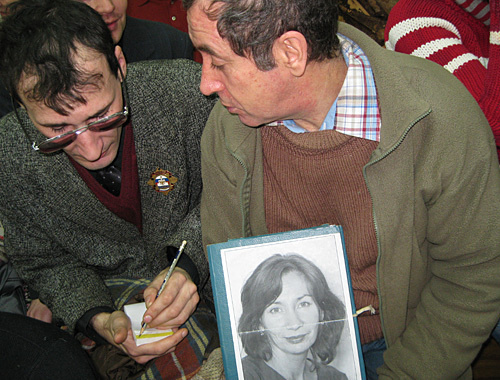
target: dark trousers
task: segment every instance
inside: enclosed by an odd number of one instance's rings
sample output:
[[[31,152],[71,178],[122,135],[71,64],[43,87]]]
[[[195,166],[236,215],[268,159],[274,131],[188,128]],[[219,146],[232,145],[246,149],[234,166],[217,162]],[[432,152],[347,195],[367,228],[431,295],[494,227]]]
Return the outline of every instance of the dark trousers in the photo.
[[[500,321],[499,321],[492,333],[492,336],[496,341],[500,346]]]
[[[79,342],[69,334],[63,331],[54,325],[36,320],[22,315],[0,312],[0,378],[5,379],[11,379],[20,380],[24,379],[37,380],[47,379],[70,380],[77,380],[98,379],[95,373],[89,357],[83,350]]]
[[[384,362],[383,358],[383,354],[386,349],[385,339],[384,338],[362,345],[363,361],[364,359],[366,378],[368,380],[374,380],[378,379],[378,375],[376,371]]]

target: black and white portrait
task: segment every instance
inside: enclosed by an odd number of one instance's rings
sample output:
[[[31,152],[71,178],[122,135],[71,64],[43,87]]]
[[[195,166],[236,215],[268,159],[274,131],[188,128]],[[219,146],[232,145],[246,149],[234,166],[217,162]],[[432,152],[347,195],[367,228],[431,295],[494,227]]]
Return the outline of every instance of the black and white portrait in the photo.
[[[341,240],[336,235],[322,235],[225,249],[221,251],[238,377],[247,380],[263,379],[268,380],[285,380],[294,378],[313,379],[361,379],[355,324],[352,317],[352,305],[348,277],[344,262]]]

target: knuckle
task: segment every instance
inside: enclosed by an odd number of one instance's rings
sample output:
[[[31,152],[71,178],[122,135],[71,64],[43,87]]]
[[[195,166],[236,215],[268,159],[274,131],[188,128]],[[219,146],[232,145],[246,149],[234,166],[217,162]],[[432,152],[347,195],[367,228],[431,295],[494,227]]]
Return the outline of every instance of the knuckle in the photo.
[[[174,317],[179,316],[182,312],[183,309],[183,305],[179,305],[173,304],[172,306],[171,304],[170,312],[173,318]]]
[[[192,281],[188,286],[189,286],[188,288],[191,294],[197,293],[197,288],[196,283],[195,285]]]
[[[163,297],[163,300],[165,304],[169,305],[174,301],[175,297],[173,293],[174,292],[164,292],[161,294],[163,295],[163,293],[166,293]]]
[[[195,292],[192,297],[192,298],[196,305],[197,303],[198,305],[199,300],[200,302],[200,297],[198,293],[196,292]]]

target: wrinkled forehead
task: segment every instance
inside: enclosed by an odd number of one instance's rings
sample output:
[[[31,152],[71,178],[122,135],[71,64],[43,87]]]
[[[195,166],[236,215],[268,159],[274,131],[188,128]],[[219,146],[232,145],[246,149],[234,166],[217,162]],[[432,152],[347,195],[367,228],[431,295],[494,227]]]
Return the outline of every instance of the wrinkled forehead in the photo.
[[[222,39],[217,29],[217,21],[210,19],[204,9],[203,5],[207,0],[202,0],[189,9],[187,15],[189,34],[194,45],[199,50],[215,56],[215,50],[221,49],[222,45],[229,44],[226,40]]]
[[[211,21],[215,21],[216,25],[216,20],[220,9],[223,5],[223,3],[217,1],[211,0],[195,0],[187,11],[187,16],[188,24],[199,21],[200,17],[202,19],[208,19]]]

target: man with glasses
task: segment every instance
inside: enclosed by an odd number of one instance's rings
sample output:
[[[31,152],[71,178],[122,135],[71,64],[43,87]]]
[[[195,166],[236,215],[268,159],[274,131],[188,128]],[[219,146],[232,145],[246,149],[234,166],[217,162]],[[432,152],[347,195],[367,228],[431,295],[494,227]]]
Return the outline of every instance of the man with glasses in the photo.
[[[6,250],[19,274],[51,310],[55,320],[61,320],[71,332],[80,331],[101,343],[110,343],[141,364],[161,356],[163,370],[170,369],[167,378],[198,369],[210,338],[209,327],[216,322],[209,313],[198,319],[200,294],[209,296],[208,267],[202,248],[199,215],[201,184],[199,139],[214,100],[199,94],[200,66],[190,60],[173,60],[137,63],[128,67],[121,48],[114,45],[109,30],[97,12],[82,3],[69,0],[20,0],[0,25],[0,74],[13,98],[22,107],[0,120],[0,218],[4,224]],[[149,327],[174,328],[172,336],[151,344],[136,346],[127,316],[119,308],[142,287],[148,309],[143,318]],[[188,241],[185,250],[164,290],[155,301],[155,296],[182,240]],[[159,189],[155,180],[160,177],[171,185]],[[189,332],[183,325],[187,320],[190,327],[191,340],[184,339]],[[174,361],[170,354],[177,348],[183,347]],[[193,338],[195,329],[200,335]]]

